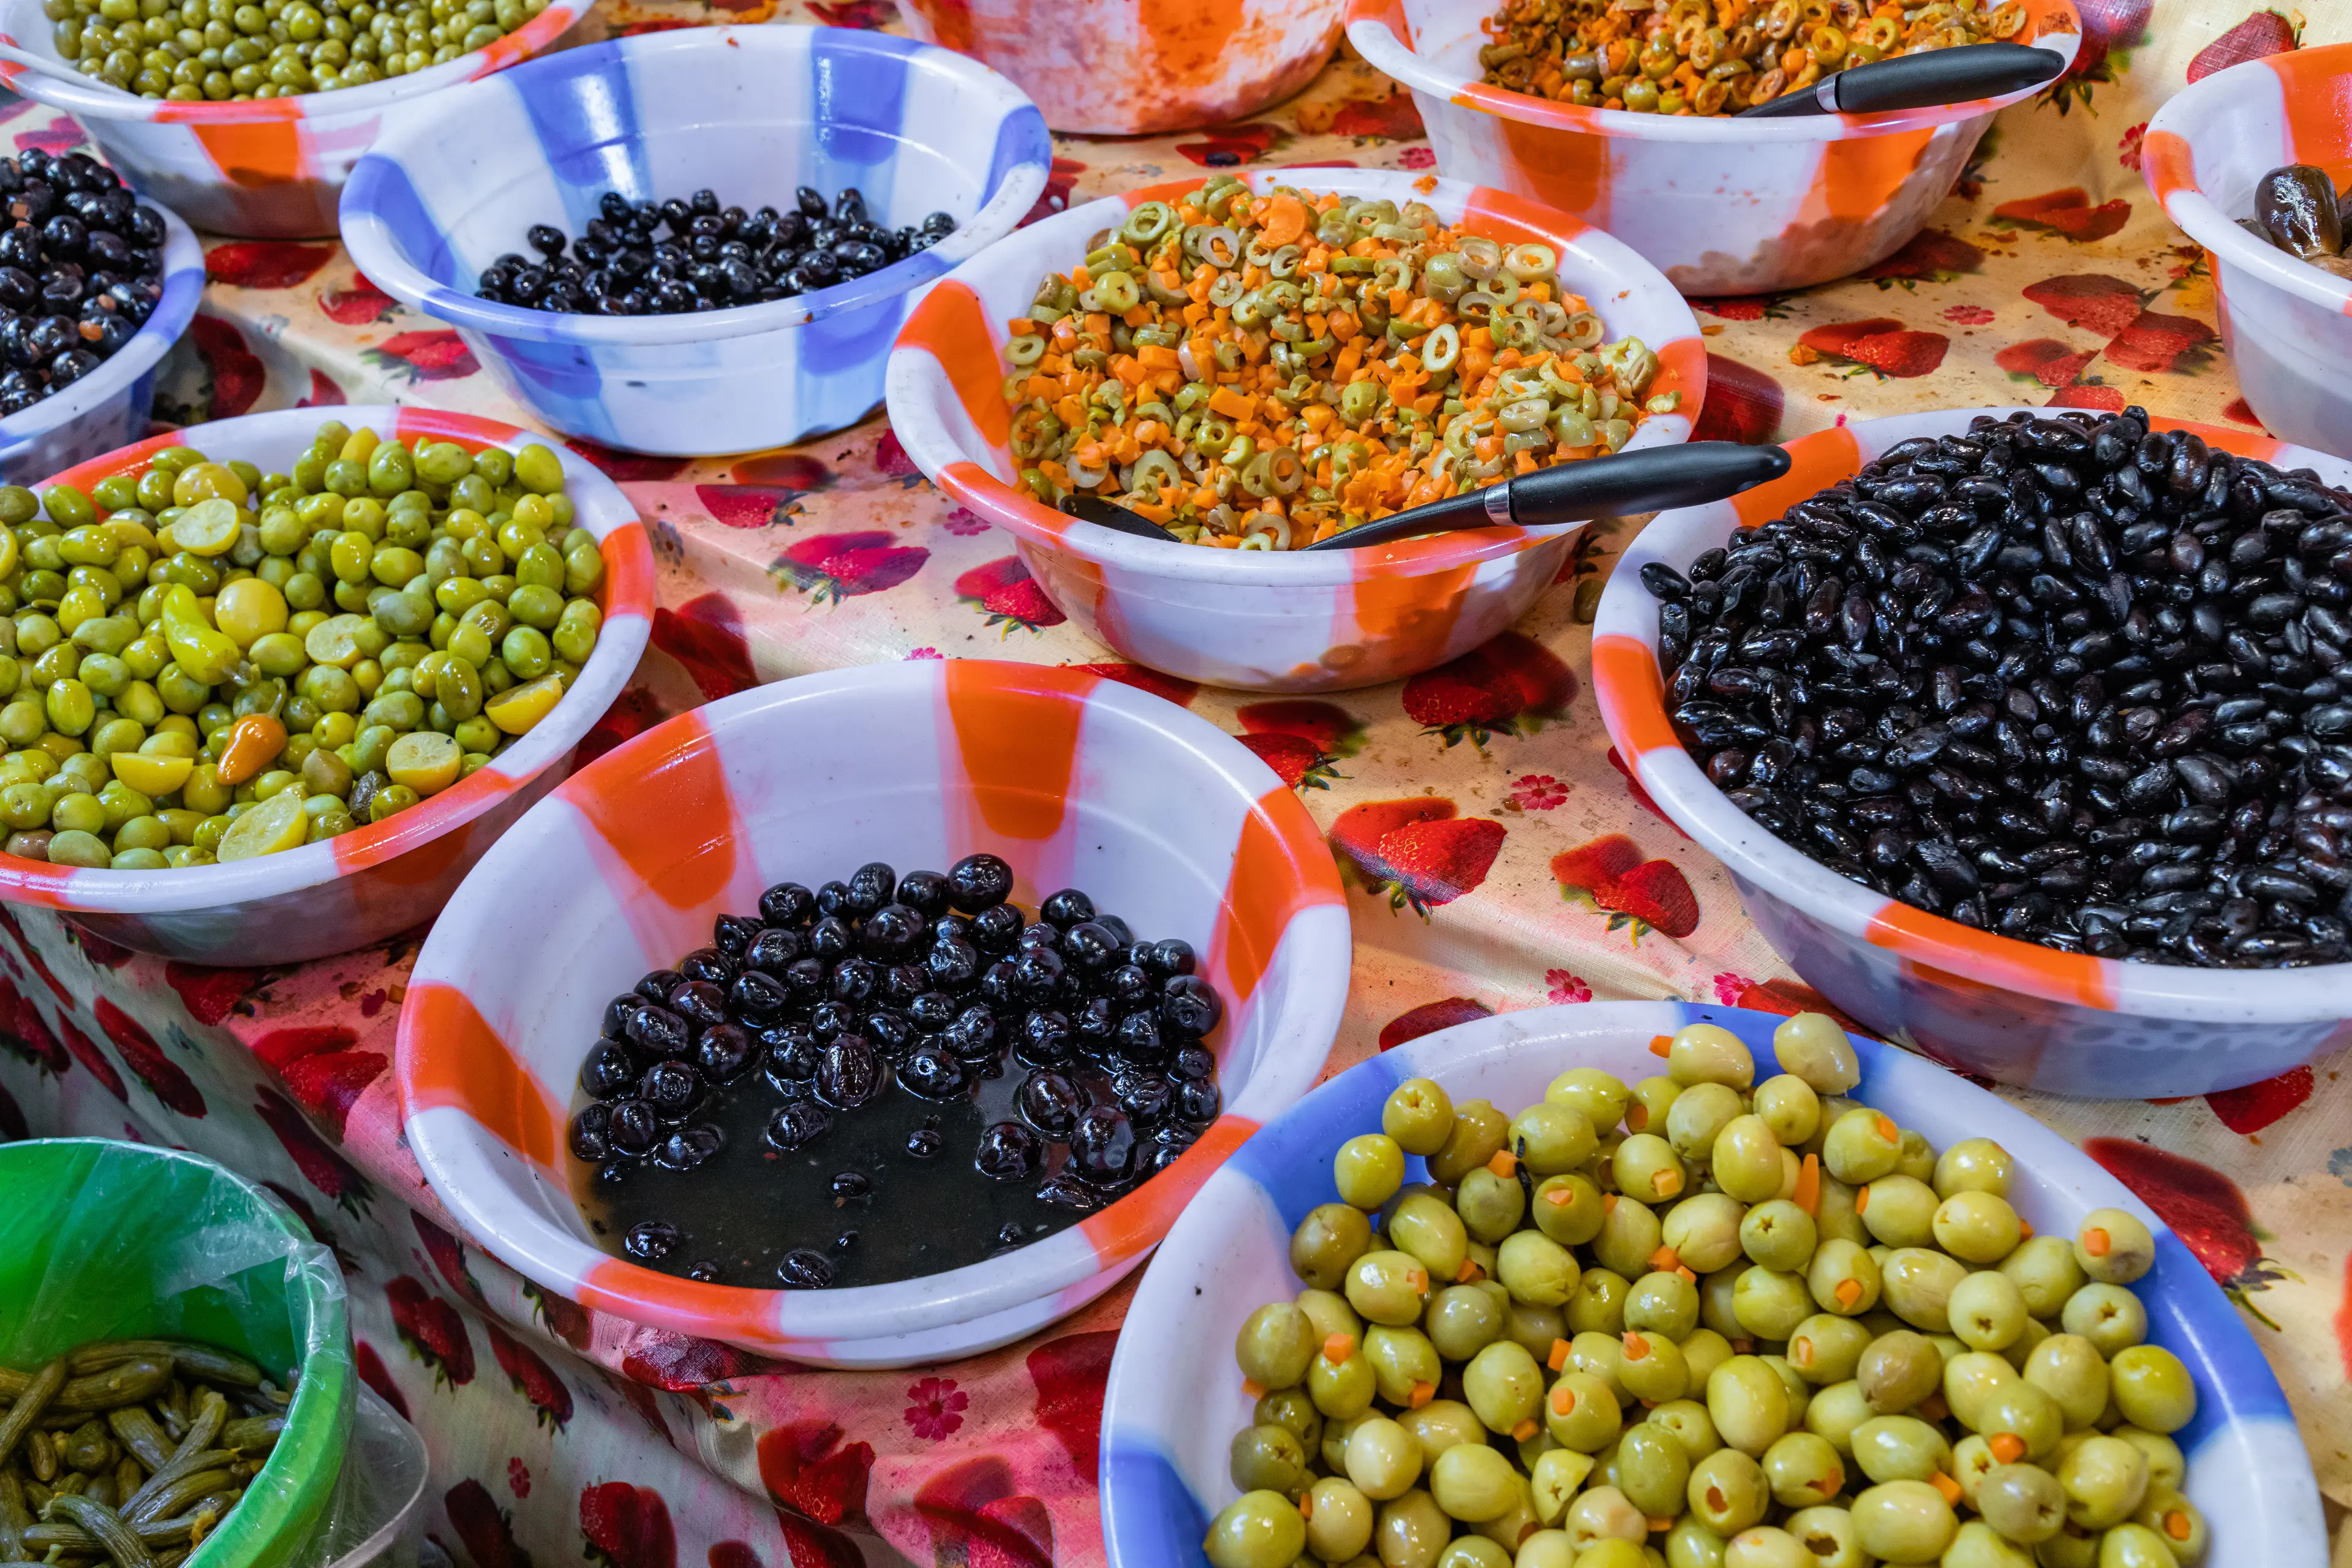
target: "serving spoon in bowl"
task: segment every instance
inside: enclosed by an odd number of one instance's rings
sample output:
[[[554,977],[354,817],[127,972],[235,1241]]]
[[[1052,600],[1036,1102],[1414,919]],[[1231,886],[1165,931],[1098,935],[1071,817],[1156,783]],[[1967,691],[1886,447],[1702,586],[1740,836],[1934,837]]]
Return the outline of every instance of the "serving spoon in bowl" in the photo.
[[[1780,447],[1707,441],[1622,452],[1552,466],[1355,526],[1303,548],[1309,552],[1356,549],[1423,535],[1504,525],[1532,528],[1713,502],[1786,474],[1790,459]],[[1111,500],[1082,493],[1064,500],[1062,509],[1077,519],[1136,536],[1178,543],[1163,527]]]

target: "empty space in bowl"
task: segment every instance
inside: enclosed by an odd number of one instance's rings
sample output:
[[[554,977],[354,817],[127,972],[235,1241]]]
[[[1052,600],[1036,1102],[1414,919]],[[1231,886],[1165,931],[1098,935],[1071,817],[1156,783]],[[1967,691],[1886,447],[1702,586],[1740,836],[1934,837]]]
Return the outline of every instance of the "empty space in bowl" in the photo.
[[[1105,1394],[1101,1475],[1104,1533],[1111,1568],[1197,1568],[1208,1521],[1237,1494],[1228,1472],[1231,1439],[1254,1419],[1233,1348],[1243,1321],[1262,1303],[1295,1298],[1303,1286],[1288,1264],[1289,1233],[1314,1205],[1338,1200],[1331,1159],[1347,1139],[1380,1130],[1381,1108],[1395,1085],[1415,1075],[1435,1079],[1456,1104],[1483,1097],[1507,1116],[1542,1099],[1549,1081],[1570,1068],[1600,1068],[1631,1085],[1660,1069],[1649,1042],[1695,1021],[1717,1025],[1738,1036],[1754,1052],[1758,1082],[1778,1070],[1770,1047],[1778,1015],[1675,1003],[1601,1003],[1509,1013],[1422,1037],[1333,1079],[1269,1125],[1206,1184],[1148,1268],[1126,1321]],[[2148,1309],[2148,1340],[2179,1355],[2198,1384],[2199,1414],[2174,1436],[2189,1462],[2185,1490],[2211,1525],[2210,1563],[2319,1562],[2326,1545],[2317,1489],[2284,1396],[2238,1313],[2185,1244],[2119,1182],[2031,1116],[1917,1057],[1853,1036],[1864,1076],[1850,1095],[1924,1135],[1938,1150],[1968,1137],[1993,1138],[2014,1157],[2010,1200],[2036,1233],[2072,1237],[2093,1208],[2116,1206],[2147,1223],[2158,1240],[2156,1266],[2131,1288]],[[1404,1182],[1426,1180],[1424,1161],[1407,1157]]]
[[[1230,1130],[1203,1135],[1217,1152],[1311,1082],[1328,1048],[1346,985],[1347,926],[1335,874],[1296,800],[1238,743],[1161,700],[1081,672],[957,661],[866,668],[790,681],[708,706],[608,753],[539,805],[489,854],[427,942],[403,1021],[400,1070],[410,1137],[434,1186],[483,1243],[531,1278],[570,1290],[588,1282],[612,1309],[670,1326],[819,1357],[786,1339],[857,1341],[939,1328],[1079,1286],[1156,1240],[1156,1231],[1104,1257],[1074,1226],[1000,1259],[903,1284],[817,1292],[758,1291],[692,1285],[619,1262],[595,1247],[572,1194],[578,1172],[562,1142],[580,1069],[611,997],[709,942],[718,914],[756,914],[761,889],[784,879],[814,888],[877,859],[898,871],[942,870],[975,851],[1001,854],[1017,873],[1013,900],[1030,909],[1062,887],[1081,887],[1143,939],[1184,938],[1227,1007],[1209,1043],[1217,1054]],[[1181,1189],[1148,1184],[1120,1202],[1153,1213]],[[723,1324],[709,1316],[721,1298],[759,1302]]]

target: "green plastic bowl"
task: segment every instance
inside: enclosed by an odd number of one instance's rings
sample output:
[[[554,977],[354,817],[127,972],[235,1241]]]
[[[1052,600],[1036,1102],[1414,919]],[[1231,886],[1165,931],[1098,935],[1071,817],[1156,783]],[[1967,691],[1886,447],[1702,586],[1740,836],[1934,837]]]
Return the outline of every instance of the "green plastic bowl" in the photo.
[[[292,1373],[293,1396],[281,1440],[238,1504],[189,1559],[185,1568],[278,1568],[311,1540],[334,1493],[352,1430],[354,1392],[343,1279],[332,1257],[273,1195],[257,1184],[196,1155],[136,1144],[79,1139],[0,1144],[0,1364],[28,1371],[90,1341],[152,1336],[195,1339],[243,1352],[283,1385]]]

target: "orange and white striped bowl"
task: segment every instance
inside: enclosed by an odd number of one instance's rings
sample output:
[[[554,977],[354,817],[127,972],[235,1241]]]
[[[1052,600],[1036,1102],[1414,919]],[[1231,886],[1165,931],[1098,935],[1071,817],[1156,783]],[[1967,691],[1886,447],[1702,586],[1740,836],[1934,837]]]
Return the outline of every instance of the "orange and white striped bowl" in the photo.
[[[2172,220],[2207,250],[2210,258],[2223,337],[2247,403],[2266,428],[2290,441],[2352,456],[2352,284],[2311,266],[2239,227],[2234,219],[2253,216],[2255,184],[2265,172],[2298,162],[2323,167],[2339,188],[2352,178],[2352,44],[2337,44],[2249,61],[2201,79],[2168,100],[2149,122],[2142,151],[2142,175]]]
[[[1658,267],[1677,288],[1695,297],[1787,291],[1848,275],[1892,254],[1914,236],[1951,190],[1997,110],[2036,89],[1927,110],[1865,116],[1843,114],[1758,120],[1637,113],[1563,103],[1486,84],[1478,60],[1490,0],[1350,0],[1346,34],[1365,60],[1411,89],[1443,174],[1543,203],[1609,230]],[[2015,38],[2074,58],[2082,26],[2070,0],[2026,0],[2027,23]]]
[[[1964,433],[1973,416],[2043,412],[1995,407],[1941,411],[1847,424],[1790,442],[1791,472],[1723,503],[1659,513],[1615,564],[1594,624],[1593,682],[1609,736],[1657,806],[1730,870],[1750,917],[1801,978],[1874,1034],[1912,1046],[1950,1067],[2043,1091],[2105,1098],[2188,1096],[2264,1080],[2352,1040],[2352,964],[2258,971],[2209,969],[2100,959],[2003,937],[1923,911],[1843,877],[1778,837],[1734,806],[1684,749],[1666,713],[1657,654],[1658,605],[1639,582],[1642,566],[1654,560],[1684,571],[1699,553],[1770,520],[1907,438]],[[2309,466],[2329,485],[2352,485],[2352,464],[2247,431],[2158,419],[2156,428],[2192,430],[2210,446],[2290,469]]]
[[[577,523],[598,536],[606,574],[597,595],[604,618],[595,648],[572,688],[546,719],[465,781],[387,819],[317,844],[238,862],[154,871],[75,868],[0,855],[0,900],[49,906],[116,944],[197,963],[251,966],[289,963],[367,946],[432,919],[491,841],[569,771],[574,747],[624,689],[647,642],[653,605],[653,557],[636,510],[605,475],[556,441],[495,420],[415,407],[358,406],[249,415],[156,437],[66,470],[50,480],[89,490],[109,476],[139,472],[159,450],[186,443],[216,461],[250,460],[266,471],[288,469],[329,416],[389,438],[450,440],[470,450],[545,444],[562,459]]]
[[[1306,809],[1262,763],[1224,731],[1160,699],[1081,669],[972,660],[922,660],[806,676],[722,700],[651,730],[582,769],[523,817],[458,889],[419,955],[399,1025],[396,1072],[408,1143],[436,1194],[477,1241],[526,1277],[597,1310],[806,1363],[846,1366],[911,1365],[978,1352],[1020,1338],[1096,1298],[1142,1260],[1203,1180],[1263,1122],[1296,1100],[1319,1075],[1345,1004],[1352,951],[1335,864]],[[1187,939],[1228,1008],[1213,1047],[1227,1110],[1173,1167],[1083,1222],[1000,1258],[902,1283],[822,1291],[740,1289],[675,1279],[610,1255],[593,1242],[572,1194],[586,1173],[566,1147],[578,1074],[612,995],[706,941],[718,914],[754,910],[762,888],[790,878],[814,886],[866,861],[938,868],[984,849],[1013,866],[1018,902],[1078,885],[1143,932]]]
[[[1121,225],[1136,205],[1174,200],[1201,184],[1197,179],[1144,187],[1097,200],[1013,233],[942,279],[912,313],[891,354],[885,386],[891,426],[925,475],[968,509],[1014,535],[1021,558],[1051,600],[1083,630],[1131,660],[1190,680],[1257,691],[1323,691],[1369,686],[1409,676],[1475,648],[1517,620],[1555,579],[1581,521],[1539,528],[1489,526],[1347,552],[1239,552],[1139,538],[1073,519],[1013,489],[1003,354],[1008,320],[1026,310],[1043,274],[1078,266],[1097,232]],[[1245,174],[1254,191],[1283,184],[1314,193],[1425,203],[1456,231],[1552,247],[1564,286],[1586,297],[1612,341],[1638,336],[1660,361],[1648,394],[1680,393],[1679,412],[1645,416],[1628,446],[1633,449],[1687,441],[1705,395],[1706,354],[1694,316],[1664,278],[1621,242],[1565,215],[1503,193],[1391,171],[1307,168]]]

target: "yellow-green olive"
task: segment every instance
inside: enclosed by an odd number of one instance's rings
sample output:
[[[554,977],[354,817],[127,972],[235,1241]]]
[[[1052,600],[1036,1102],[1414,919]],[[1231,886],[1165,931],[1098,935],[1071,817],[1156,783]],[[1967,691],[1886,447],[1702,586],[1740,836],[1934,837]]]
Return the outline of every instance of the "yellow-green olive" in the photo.
[[[1831,1174],[1853,1186],[1866,1184],[1895,1172],[1902,1148],[1901,1131],[1890,1117],[1876,1110],[1857,1106],[1843,1113],[1827,1129],[1822,1152],[1823,1165]]]
[[[1771,1500],[1769,1480],[1758,1459],[1736,1447],[1726,1447],[1693,1464],[1685,1488],[1685,1499],[1692,1514],[1715,1533],[1729,1537],[1761,1521]]]
[[[2028,1457],[2039,1459],[2052,1451],[2064,1434],[2064,1416],[2056,1401],[2042,1389],[2019,1378],[1992,1388],[1979,1406],[1976,1430],[1990,1441],[2006,1432],[2023,1441]]]
[[[1597,1453],[1619,1438],[1622,1406],[1608,1382],[1592,1373],[1570,1368],[1561,1373],[1544,1400],[1544,1420],[1550,1436],[1566,1448],[1588,1454]]]
[[[1984,1192],[2006,1198],[2012,1175],[2012,1162],[2005,1149],[1990,1139],[1969,1138],[1957,1141],[1942,1152],[1937,1161],[1932,1183],[1939,1197],[1948,1197],[1964,1189]]]
[[[1784,1508],[1800,1509],[1825,1504],[1844,1490],[1846,1469],[1838,1450],[1819,1435],[1805,1430],[1784,1434],[1765,1453],[1760,1464],[1776,1502]]]
[[[1906,1479],[1883,1483],[1866,1489],[1855,1499],[1852,1510],[1859,1541],[1865,1552],[1885,1563],[1902,1564],[1936,1563],[1957,1533],[1958,1521],[1941,1491],[1926,1481]]]
[[[1858,1468],[1874,1483],[1901,1479],[1927,1480],[1950,1466],[1951,1448],[1941,1432],[1935,1426],[1909,1415],[1885,1415],[1864,1423],[1852,1433],[1853,1456]]]
[[[1371,1502],[1355,1485],[1342,1478],[1328,1477],[1316,1481],[1308,1489],[1310,1512],[1306,1519],[1306,1548],[1325,1563],[1347,1563],[1362,1553],[1370,1542],[1375,1516]]]
[[[1246,1493],[1222,1510],[1211,1524],[1202,1546],[1213,1568],[1280,1568],[1294,1562],[1306,1546],[1306,1523],[1294,1504],[1278,1491],[1257,1490]]]
[[[1867,1327],[1849,1317],[1822,1313],[1807,1318],[1791,1332],[1787,1342],[1787,1358],[1801,1376],[1819,1387],[1843,1382],[1853,1377],[1862,1354],[1874,1337]]]
[[[1727,1268],[1743,1257],[1741,1228],[1746,1212],[1738,1201],[1723,1193],[1698,1193],[1676,1205],[1666,1215],[1657,1233],[1660,1241],[1675,1249],[1677,1263],[1700,1274],[1710,1274]]]
[[[1483,1445],[1461,1444],[1443,1451],[1430,1469],[1428,1489],[1441,1509],[1453,1518],[1475,1524],[1490,1521],[1507,1512],[1515,1500],[1517,1477],[1510,1460],[1496,1449]]]
[[[1562,1447],[1549,1450],[1538,1458],[1530,1474],[1530,1488],[1538,1521],[1548,1527],[1558,1524],[1571,1500],[1593,1469],[1592,1457],[1571,1447]]]
[[[2076,1262],[2090,1279],[2111,1285],[2126,1285],[2144,1276],[2153,1263],[2154,1241],[2147,1226],[2136,1216],[2116,1208],[2101,1208],[2087,1214],[2080,1226],[2074,1250]]]
[[[1758,1085],[1753,1097],[1755,1113],[1763,1119],[1777,1140],[1786,1146],[1801,1147],[1809,1142],[1818,1130],[1821,1112],[1821,1098],[1811,1087],[1795,1074],[1784,1072]]]
[[[1621,1352],[1617,1380],[1630,1396],[1651,1405],[1683,1397],[1691,1388],[1688,1371],[1678,1344],[1664,1336],[1629,1330],[1620,1338]]]
[[[1861,1545],[1849,1510],[1832,1505],[1823,1505],[1798,1510],[1784,1521],[1782,1528],[1797,1540],[1811,1556],[1813,1568],[1869,1568],[1870,1559]]]
[[[1456,1285],[1439,1289],[1432,1295],[1423,1323],[1424,1334],[1444,1358],[1453,1361],[1465,1361],[1503,1335],[1507,1307],[1476,1285]]]
[[[1244,1491],[1272,1490],[1288,1497],[1296,1494],[1303,1485],[1307,1459],[1297,1436],[1280,1426],[1260,1425],[1243,1429],[1234,1436],[1229,1453],[1229,1472],[1236,1487]]]
[[[2112,1359],[2109,1369],[2114,1404],[2126,1421],[2145,1430],[2168,1435],[2186,1426],[2195,1415],[2199,1400],[2196,1388],[2183,1363],[2171,1352],[2160,1346],[2142,1343],[2126,1348]]]
[[[1778,1198],[1755,1204],[1741,1221],[1739,1234],[1742,1249],[1751,1260],[1765,1267],[1783,1270],[1803,1270],[1818,1246],[1818,1232],[1811,1216],[1792,1201]]]
[[[1965,1189],[1942,1201],[1936,1212],[1934,1223],[1935,1239],[1946,1251],[1965,1263],[1979,1267],[1997,1264],[2020,1244],[2022,1226],[2013,1207],[2004,1198],[1988,1192]]]
[[[1694,1464],[1724,1447],[1703,1404],[1689,1398],[1664,1402],[1649,1412],[1647,1420],[1677,1436]],[[1703,1386],[1704,1378],[1694,1376],[1693,1386]]]
[[[1719,1083],[1745,1092],[1754,1082],[1754,1058],[1746,1045],[1735,1035],[1718,1026],[1694,1022],[1678,1030],[1670,1040],[1666,1057],[1668,1075],[1685,1089],[1702,1082]]]
[[[1452,1535],[1452,1523],[1425,1490],[1414,1489],[1380,1508],[1373,1543],[1382,1568],[1434,1568]]]
[[[1354,1420],[1368,1412],[1378,1391],[1378,1369],[1360,1347],[1337,1363],[1320,1352],[1310,1363],[1303,1384],[1318,1414],[1333,1420]]]
[[[1712,1173],[1724,1193],[1744,1204],[1760,1204],[1780,1196],[1783,1174],[1783,1144],[1761,1116],[1748,1113],[1729,1120],[1713,1141],[1710,1153]]]
[[[1461,1276],[1468,1238],[1460,1216],[1450,1205],[1424,1192],[1414,1192],[1401,1198],[1388,1219],[1387,1230],[1392,1247],[1417,1258],[1435,1281],[1453,1281]]]
[[[1745,1334],[1753,1339],[1784,1342],[1799,1323],[1812,1313],[1814,1308],[1802,1276],[1773,1270],[1759,1266],[1748,1267],[1738,1275],[1733,1292],[1733,1314]]]
[[[1570,1503],[1561,1523],[1571,1542],[1581,1552],[1604,1541],[1620,1541],[1638,1547],[1649,1533],[1646,1517],[1619,1488],[1605,1485],[1589,1488]]]
[[[1526,1108],[1510,1124],[1508,1146],[1531,1173],[1539,1177],[1567,1173],[1590,1161],[1599,1144],[1594,1126],[1583,1111],[1567,1104],[1546,1100]]]
[[[1373,1210],[1384,1205],[1402,1186],[1404,1172],[1402,1150],[1385,1134],[1364,1134],[1347,1141],[1334,1156],[1334,1175],[1341,1200],[1360,1209]]]
[[[1423,1470],[1422,1450],[1418,1440],[1394,1421],[1380,1415],[1370,1415],[1356,1423],[1349,1432],[1345,1453],[1347,1477],[1369,1500],[1384,1500],[1399,1498],[1413,1488]]]
[[[2090,1341],[2081,1336],[2063,1333],[2049,1336],[2033,1348],[2022,1371],[2025,1380],[2041,1387],[2060,1404],[2068,1431],[2084,1430],[2095,1425],[2109,1402],[2110,1380],[2108,1365]]]
[[[1804,1424],[1807,1430],[1823,1437],[1842,1453],[1851,1455],[1853,1433],[1863,1424],[1876,1415],[1855,1380],[1848,1380],[1821,1388],[1808,1404]]]
[[[1537,1231],[1521,1230],[1505,1238],[1497,1248],[1497,1277],[1516,1299],[1545,1307],[1566,1304],[1580,1284],[1580,1268],[1568,1250]]]
[[[2097,1568],[2174,1568],[2179,1561],[2166,1540],[2156,1531],[2141,1524],[2126,1521],[2109,1530],[2098,1538]]]
[[[1438,1350],[1418,1328],[1374,1325],[1366,1330],[1362,1351],[1374,1373],[1380,1397],[1395,1405],[1410,1406],[1417,1397],[1424,1399],[1433,1394],[1444,1374]]]
[[[1431,1286],[1427,1268],[1417,1260],[1402,1251],[1387,1250],[1366,1253],[1351,1266],[1345,1279],[1345,1293],[1349,1305],[1366,1320],[1398,1327],[1414,1322],[1420,1318]]]
[[[1746,1103],[1738,1089],[1721,1082],[1700,1082],[1685,1087],[1667,1113],[1663,1134],[1675,1152],[1688,1161],[1707,1161],[1716,1140],[1724,1128],[1746,1112]]]
[[[1813,1303],[1824,1313],[1854,1318],[1875,1309],[1884,1291],[1882,1274],[1876,1259],[1865,1249],[1853,1242],[1839,1238],[1821,1241],[1811,1255],[1805,1280]]]
[[[2073,1447],[2058,1463],[2054,1474],[2067,1499],[2067,1521],[2084,1531],[2103,1531],[2126,1521],[2137,1511],[2148,1486],[2147,1456],[2135,1446],[2117,1438],[2093,1434]]]
[[[1867,1403],[1881,1415],[1907,1412],[1937,1390],[1946,1365],[1938,1351],[1924,1335],[1906,1330],[1898,1330],[1879,1336],[1867,1346],[1857,1363],[1856,1376]]]
[[[1973,1350],[2000,1351],[2017,1342],[2029,1320],[2021,1294],[2010,1277],[1993,1270],[1980,1270],[1966,1275],[1953,1289],[1947,1305],[1951,1332]]]
[[[1336,1290],[1345,1282],[1350,1267],[1370,1248],[1370,1225],[1363,1213],[1349,1205],[1325,1204],[1310,1211],[1295,1231],[1290,1245],[1291,1268],[1307,1284],[1318,1289]]]
[[[1948,1301],[1951,1291],[1967,1273],[1966,1266],[1950,1255],[1924,1248],[1895,1248],[1881,1266],[1882,1298],[1888,1309],[1912,1327],[1932,1334],[1949,1331]]]
[[[2086,1278],[2074,1259],[2071,1244],[2058,1236],[2037,1236],[2024,1239],[1998,1267],[2017,1285],[2031,1317],[2048,1319],[2057,1317],[2074,1292],[2085,1283]]]
[[[1595,1332],[1612,1335],[1623,1331],[1626,1325],[1625,1310],[1631,1287],[1624,1277],[1609,1268],[1591,1268],[1581,1271],[1576,1288],[1565,1304],[1564,1321],[1572,1333]]]
[[[1445,1090],[1433,1079],[1417,1077],[1397,1086],[1384,1104],[1381,1131],[1407,1153],[1426,1156],[1439,1152],[1453,1131],[1454,1110]]]
[[[1464,1368],[1462,1377],[1465,1398],[1482,1421],[1497,1433],[1517,1434],[1522,1424],[1533,1425],[1544,1394],[1544,1375],[1530,1352],[1514,1342],[1501,1341],[1485,1347]]]
[[[1527,1193],[1516,1175],[1502,1176],[1481,1165],[1465,1173],[1455,1194],[1454,1206],[1470,1238],[1487,1245],[1496,1245],[1517,1229],[1527,1211]],[[1596,1194],[1595,1223],[1599,1219]],[[1555,1180],[1583,1180],[1580,1177]]]
[[[1275,1302],[1262,1306],[1249,1314],[1236,1338],[1235,1354],[1244,1375],[1265,1389],[1286,1388],[1301,1382],[1320,1342],[1306,1314],[1291,1302]]]
[[[1580,1173],[1551,1176],[1538,1184],[1529,1208],[1537,1228],[1560,1245],[1572,1247],[1589,1244],[1600,1233],[1606,1214],[1602,1195],[1591,1179]],[[1464,1188],[1468,1189],[1469,1178],[1465,1176]]]
[[[1789,1394],[1778,1373],[1757,1356],[1738,1354],[1713,1371],[1706,1384],[1707,1411],[1725,1444],[1753,1458],[1759,1456],[1790,1427]]]
[[[2036,1568],[2033,1555],[2004,1538],[1979,1519],[1961,1521],[1951,1542],[1939,1560],[1944,1568]]]
[[[1892,1247],[1926,1247],[1935,1244],[1934,1221],[1940,1200],[1929,1184],[1898,1172],[1884,1175],[1864,1185],[1856,1194],[1856,1210],[1877,1243]]]
[[[2126,1349],[2145,1341],[2147,1324],[2145,1307],[2137,1295],[2119,1286],[2094,1281],[2073,1293],[2064,1304],[2060,1321],[2066,1331],[2084,1337],[2110,1362]]]
[[[1678,1342],[1690,1335],[1697,1326],[1698,1299],[1696,1286],[1679,1273],[1654,1269],[1633,1282],[1623,1299],[1622,1321],[1625,1330],[1663,1335]]]
[[[1659,1215],[1645,1202],[1622,1200],[1604,1206],[1602,1224],[1591,1244],[1593,1255],[1602,1266],[1629,1279],[1647,1271],[1664,1238]],[[1651,1140],[1660,1150],[1664,1147],[1662,1140]],[[1736,1247],[1736,1222],[1731,1226]]]
[[[2210,1535],[2202,1513],[2184,1495],[2171,1486],[2156,1484],[2153,1479],[2140,1508],[2135,1514],[2132,1521],[2162,1537],[2165,1544],[2182,1564],[2192,1564],[2204,1558]]]
[[[1773,1037],[1774,1053],[1783,1071],[1800,1078],[1821,1095],[1843,1095],[1861,1082],[1859,1054],[1842,1027],[1825,1014],[1798,1013],[1776,1026]]]
[[[1469,1170],[1486,1164],[1507,1145],[1508,1120],[1485,1099],[1462,1102],[1454,1108],[1454,1122],[1444,1144],[1437,1153],[1427,1157],[1429,1173],[1433,1180],[1448,1186],[1457,1184]]]
[[[1548,1086],[1544,1097],[1546,1100],[1567,1105],[1582,1112],[1596,1131],[1615,1127],[1623,1118],[1631,1100],[1631,1091],[1622,1079],[1599,1068],[1579,1068],[1563,1072]]]

